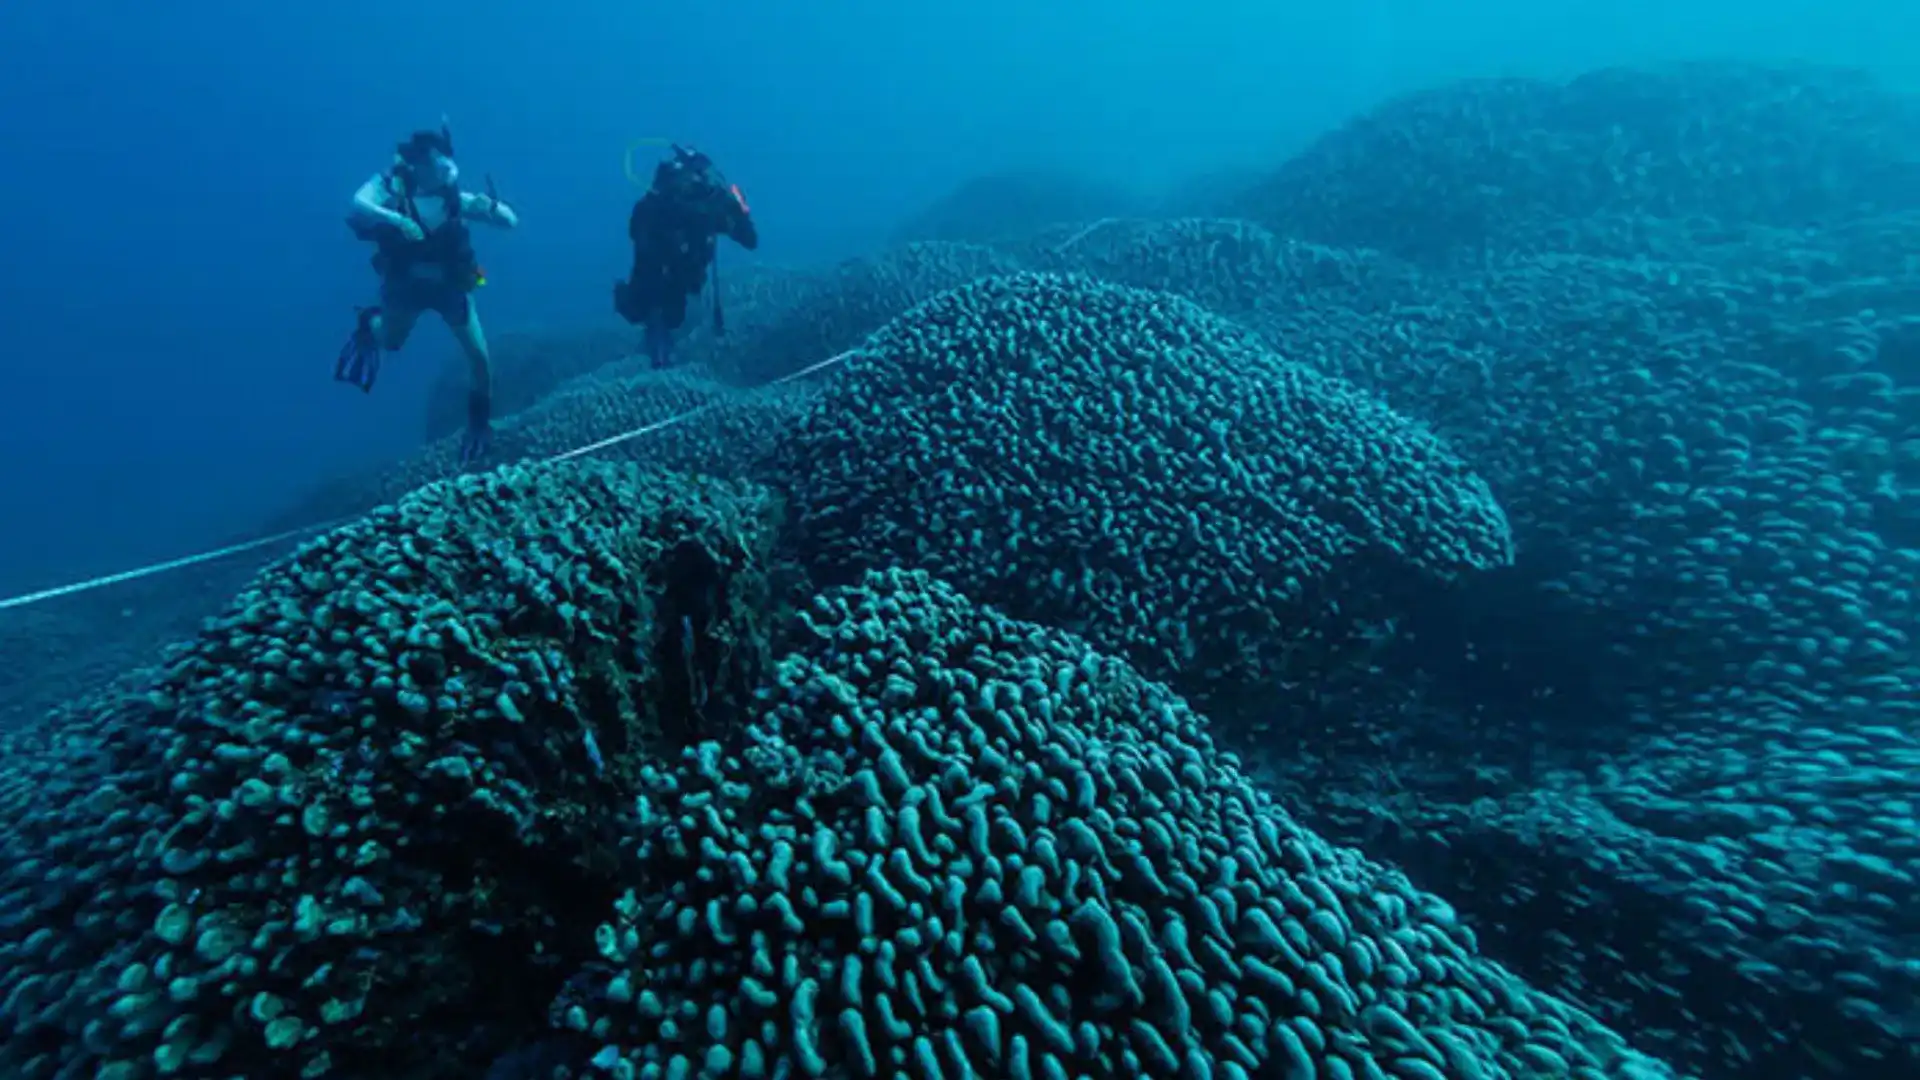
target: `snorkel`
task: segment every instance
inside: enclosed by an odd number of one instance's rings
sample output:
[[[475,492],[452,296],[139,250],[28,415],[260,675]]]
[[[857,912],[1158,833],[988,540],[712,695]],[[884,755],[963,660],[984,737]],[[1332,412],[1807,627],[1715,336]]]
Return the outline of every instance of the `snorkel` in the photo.
[[[442,190],[456,189],[459,177],[459,168],[454,159],[454,146],[448,116],[443,113],[441,119],[439,144],[431,158],[436,179]]]

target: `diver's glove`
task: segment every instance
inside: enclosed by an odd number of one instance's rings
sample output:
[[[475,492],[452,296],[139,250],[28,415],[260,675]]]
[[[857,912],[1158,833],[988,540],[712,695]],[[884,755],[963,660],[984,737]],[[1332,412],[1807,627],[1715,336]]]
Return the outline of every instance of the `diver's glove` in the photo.
[[[638,302],[637,291],[625,280],[615,281],[613,288],[614,309],[627,323],[637,325],[644,321],[645,313]]]
[[[461,450],[460,464],[463,468],[476,464],[486,455],[491,440],[490,413],[490,395],[481,390],[469,394],[468,420]]]

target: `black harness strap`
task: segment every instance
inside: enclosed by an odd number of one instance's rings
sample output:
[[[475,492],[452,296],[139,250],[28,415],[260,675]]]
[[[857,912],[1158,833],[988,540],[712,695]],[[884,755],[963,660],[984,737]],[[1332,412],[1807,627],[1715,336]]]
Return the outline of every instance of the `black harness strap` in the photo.
[[[441,197],[445,205],[445,218],[439,229],[428,229],[419,209],[412,169],[401,168],[393,174],[400,183],[399,210],[422,230],[423,240],[415,242],[397,242],[381,254],[390,270],[396,269],[403,274],[418,262],[437,262],[444,265],[459,262],[473,262],[471,240],[464,238],[466,228],[458,187]]]

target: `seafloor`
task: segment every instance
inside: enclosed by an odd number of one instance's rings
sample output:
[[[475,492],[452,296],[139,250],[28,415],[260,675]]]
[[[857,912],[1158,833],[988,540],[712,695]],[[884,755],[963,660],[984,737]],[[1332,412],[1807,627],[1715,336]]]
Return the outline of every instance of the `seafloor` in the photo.
[[[5,613],[0,637],[0,1074],[9,1080],[718,1078],[1622,1078],[1912,1080],[1920,1071],[1920,102],[1840,70],[1695,65],[1455,84],[1388,103],[1250,182],[1201,178],[1172,202],[1145,206],[1046,176],[983,180],[926,213],[891,250],[825,270],[728,272],[730,335],[690,341],[695,366],[646,372],[618,333],[526,334],[502,340],[497,469],[455,477],[456,382],[439,393],[420,455],[312,492],[271,527],[350,518],[304,544]],[[690,420],[559,466],[540,458],[700,407]],[[848,348],[844,364],[748,391]]]

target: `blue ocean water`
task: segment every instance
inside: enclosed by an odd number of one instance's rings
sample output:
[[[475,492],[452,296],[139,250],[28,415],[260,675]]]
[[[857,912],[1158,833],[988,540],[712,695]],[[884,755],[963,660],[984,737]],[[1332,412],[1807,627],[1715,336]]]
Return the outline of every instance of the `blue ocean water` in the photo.
[[[1362,3],[1291,11],[1256,3],[558,5],[348,3],[311,9],[15,4],[0,21],[0,805],[0,1075],[458,1077],[711,1075],[1909,1077],[1920,1061],[1920,337],[1920,5],[1887,3]],[[464,478],[456,461],[464,367],[431,315],[367,395],[329,376],[374,275],[342,220],[357,185],[444,114],[470,185],[494,178],[521,227],[478,233],[497,389],[494,455]],[[729,331],[710,332],[701,299],[673,371],[648,371],[607,293],[629,262],[626,217],[666,139],[699,145],[751,199],[760,248],[719,247]],[[285,529],[299,537],[148,574],[140,567]],[[613,438],[583,465],[521,467]]]
[[[15,5],[0,15],[0,187],[9,215],[0,316],[9,391],[0,402],[0,501],[10,525],[0,536],[0,589],[16,591],[172,555],[234,535],[340,462],[380,461],[410,447],[424,386],[451,347],[430,331],[377,398],[360,401],[323,381],[352,305],[368,299],[365,259],[338,223],[347,198],[401,134],[449,114],[470,152],[529,212],[524,232],[487,241],[489,321],[498,328],[604,318],[604,281],[622,269],[621,221],[632,192],[620,175],[619,153],[638,137],[686,138],[712,150],[748,185],[767,224],[766,257],[801,262],[864,250],[902,218],[968,178],[1008,168],[1054,167],[1147,188],[1230,167],[1259,165],[1390,92],[1461,74],[1560,74],[1606,63],[1698,56],[1791,57],[1866,65],[1897,81],[1911,80],[1913,13],[1901,4],[1421,4],[1374,2],[1339,11],[1282,10],[1252,1],[921,7],[849,2],[814,12],[753,0],[714,9],[352,3],[272,12],[206,4],[176,11],[94,0],[67,6]]]

